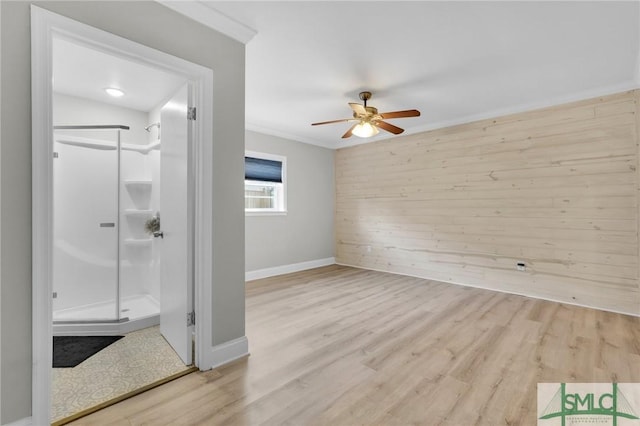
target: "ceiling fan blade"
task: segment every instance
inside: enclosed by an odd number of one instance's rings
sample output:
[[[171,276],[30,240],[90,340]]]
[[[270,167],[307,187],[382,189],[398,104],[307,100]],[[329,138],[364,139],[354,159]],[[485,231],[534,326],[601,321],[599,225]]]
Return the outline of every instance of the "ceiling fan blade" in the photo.
[[[342,122],[353,121],[354,119],[350,118],[352,119],[344,119],[334,120],[322,122],[313,123],[311,124],[312,126],[319,125],[329,124]]]
[[[412,110],[397,111],[391,112],[389,112],[378,114],[384,119],[402,118],[407,117],[415,117],[420,116],[420,111],[414,109]]]
[[[354,124],[342,137],[343,138],[348,138],[352,136],[352,132],[353,130],[357,125],[358,124]]]
[[[361,115],[367,115],[367,111],[363,105],[356,103],[349,103],[350,106],[355,113]]]
[[[378,127],[384,130],[397,135],[401,133],[405,130],[403,129],[386,122],[382,121],[378,121],[374,124]]]

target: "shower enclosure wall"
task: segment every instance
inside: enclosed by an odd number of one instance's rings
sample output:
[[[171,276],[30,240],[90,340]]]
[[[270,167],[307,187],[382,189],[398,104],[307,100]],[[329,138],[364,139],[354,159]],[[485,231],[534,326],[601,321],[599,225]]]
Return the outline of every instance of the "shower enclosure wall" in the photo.
[[[130,129],[126,126],[57,126],[54,131],[53,208],[54,212],[53,259],[53,335],[75,334],[112,334],[123,333],[158,324],[160,311],[158,276],[159,252],[153,237],[145,232],[145,223],[159,211],[158,183],[159,173],[159,143],[152,145],[121,144],[122,133]]]

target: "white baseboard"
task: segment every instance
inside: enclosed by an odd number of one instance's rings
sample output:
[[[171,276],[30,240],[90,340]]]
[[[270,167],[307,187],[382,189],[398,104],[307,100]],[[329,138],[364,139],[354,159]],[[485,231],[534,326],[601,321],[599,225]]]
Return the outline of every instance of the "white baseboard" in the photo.
[[[249,355],[248,346],[248,340],[246,336],[245,336],[214,346],[211,350],[207,364],[209,368],[217,368],[241,358]]]
[[[248,281],[286,274],[324,266],[336,264],[335,257],[329,257],[331,258],[320,259],[292,264],[278,266],[274,267],[245,272],[245,280]]]
[[[605,307],[576,302],[559,298],[551,298],[525,292],[520,292],[504,289],[497,289],[486,286],[475,285],[451,280],[449,281],[443,281],[439,279],[399,272],[389,271],[381,269],[372,268],[344,263],[336,263],[336,264],[360,269],[386,273],[390,274],[406,276],[428,280],[436,282],[475,288],[491,291],[516,295],[541,300],[593,309],[637,317],[640,317],[640,313],[634,312],[627,312],[622,310],[618,310]]]
[[[32,419],[31,417],[27,417],[4,425],[2,426],[32,426]]]

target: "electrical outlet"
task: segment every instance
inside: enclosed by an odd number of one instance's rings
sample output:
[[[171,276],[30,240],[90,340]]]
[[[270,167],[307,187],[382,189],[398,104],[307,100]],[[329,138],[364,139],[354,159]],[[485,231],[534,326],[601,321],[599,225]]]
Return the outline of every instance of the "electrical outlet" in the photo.
[[[518,271],[525,271],[526,269],[526,264],[523,262],[518,262],[516,265]]]

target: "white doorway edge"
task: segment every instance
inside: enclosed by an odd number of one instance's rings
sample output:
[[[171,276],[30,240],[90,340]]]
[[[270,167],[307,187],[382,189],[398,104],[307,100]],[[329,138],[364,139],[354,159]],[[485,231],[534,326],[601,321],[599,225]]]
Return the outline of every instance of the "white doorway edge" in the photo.
[[[32,289],[33,293],[32,336],[33,375],[32,382],[32,424],[50,424],[52,337],[52,202],[53,198],[52,175],[52,39],[55,35],[67,37],[99,50],[184,76],[193,85],[194,105],[198,110],[198,118],[207,117],[194,123],[195,178],[194,292],[197,323],[195,327],[196,346],[195,363],[202,371],[224,363],[220,354],[230,357],[229,362],[246,354],[248,343],[232,345],[235,351],[216,350],[212,343],[212,297],[213,275],[212,270],[213,248],[213,173],[211,167],[213,156],[213,70],[204,67],[31,5],[32,113]]]

